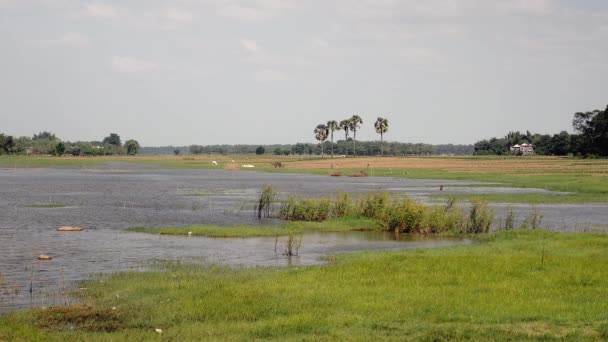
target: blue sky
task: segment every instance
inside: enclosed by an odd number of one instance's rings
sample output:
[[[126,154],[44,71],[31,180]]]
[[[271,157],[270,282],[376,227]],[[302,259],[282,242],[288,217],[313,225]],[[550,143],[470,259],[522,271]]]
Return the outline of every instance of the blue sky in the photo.
[[[608,1],[505,0],[364,0],[360,1],[276,0],[79,1],[69,0],[0,0],[0,113],[2,132],[22,136],[49,129],[65,140],[100,139],[111,131],[146,145],[238,143],[291,143],[314,140],[313,129],[317,124],[359,114],[365,122],[357,137],[376,140],[372,122],[379,116],[389,117],[390,127],[385,139],[409,142],[444,143],[466,143],[516,130],[552,133],[570,129],[573,112],[607,107],[608,101]]]

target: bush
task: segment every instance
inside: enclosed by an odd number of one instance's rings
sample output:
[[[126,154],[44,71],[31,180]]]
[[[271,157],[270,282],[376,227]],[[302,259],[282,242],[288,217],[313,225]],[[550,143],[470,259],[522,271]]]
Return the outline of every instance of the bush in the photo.
[[[359,203],[359,208],[358,213],[362,216],[372,218],[378,218],[384,216],[384,212],[387,208],[388,204],[390,203],[389,199],[388,194],[384,193],[371,193],[364,199]]]
[[[409,233],[420,232],[425,215],[425,206],[406,198],[406,199],[394,201],[391,206],[388,206],[386,210],[383,211],[381,218],[384,228],[389,231],[404,233]]]
[[[487,202],[479,199],[475,199],[471,201],[471,206],[469,214],[469,220],[466,233],[486,233],[488,232],[493,221],[494,215],[494,211],[487,207]]]

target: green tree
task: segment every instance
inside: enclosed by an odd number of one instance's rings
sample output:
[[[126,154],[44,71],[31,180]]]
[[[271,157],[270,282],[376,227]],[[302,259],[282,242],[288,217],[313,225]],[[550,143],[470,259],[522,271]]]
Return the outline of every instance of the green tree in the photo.
[[[386,118],[378,117],[374,125],[376,132],[380,134],[381,140],[381,155],[383,156],[384,153],[383,148],[383,136],[388,130],[388,121]]]
[[[15,142],[13,136],[8,135],[0,134],[0,154],[4,153],[9,154],[15,153],[14,152]]]
[[[128,155],[136,155],[139,151],[140,147],[139,143],[135,140],[131,140],[133,139],[126,141],[124,146],[126,150]]]
[[[282,153],[282,151],[280,147],[276,147],[278,148],[275,148],[273,152],[275,156],[276,155],[281,155]]]
[[[66,148],[64,143],[60,141],[61,142],[58,142],[54,149],[56,155],[59,156],[63,155],[65,152]]]
[[[347,120],[344,120],[340,121],[339,125],[340,129],[344,130],[345,134],[345,141],[348,141],[349,137],[350,126],[350,122],[347,118]],[[345,146],[345,155],[348,155],[348,146]]]
[[[358,115],[353,115],[349,120],[349,127],[350,129],[353,133],[353,156],[357,157],[356,156],[356,134],[358,129],[363,122],[360,116]]]
[[[321,148],[321,155],[323,159],[324,154],[323,149],[323,142],[327,139],[328,135],[328,131],[327,126],[323,124],[319,124],[314,130],[315,138],[320,142]]]
[[[104,138],[103,143],[112,145],[117,146],[121,146],[121,140],[119,135],[115,133],[111,133],[110,135]]]
[[[37,134],[34,134],[32,139],[35,140],[56,140],[57,138],[55,135],[55,134],[45,131]]]
[[[265,148],[262,146],[258,146],[255,151],[256,155],[263,155],[265,152]]]
[[[576,130],[580,132],[583,137],[583,139],[585,150],[581,152],[584,154],[596,154],[602,156],[608,156],[608,105],[604,111],[596,110],[589,112],[579,112],[574,114],[573,125]]]
[[[327,122],[326,126],[330,133],[331,140],[331,153],[332,159],[334,156],[334,133],[336,130],[340,130],[340,127],[338,123],[334,120],[331,120]]]
[[[176,149],[173,150],[174,155],[180,155],[181,151],[181,150],[176,148]]]

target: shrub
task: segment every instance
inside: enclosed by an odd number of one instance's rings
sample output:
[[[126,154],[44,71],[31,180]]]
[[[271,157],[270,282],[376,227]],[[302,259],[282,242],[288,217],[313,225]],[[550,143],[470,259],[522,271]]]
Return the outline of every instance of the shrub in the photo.
[[[544,216],[540,211],[538,208],[534,207],[530,213],[526,218],[522,224],[520,228],[529,229],[536,229],[540,228],[541,223]]]
[[[341,217],[347,216],[352,210],[351,196],[347,193],[338,193],[335,199],[332,204],[332,217],[336,218]]]
[[[410,233],[419,232],[423,222],[425,214],[425,206],[407,198],[405,199],[395,201],[383,211],[381,218],[383,225],[386,230],[402,233]]]
[[[507,213],[506,220],[505,218],[505,223],[503,227],[504,230],[510,230],[514,229],[515,223],[515,213],[512,207],[509,207]]]
[[[374,218],[379,218],[383,216],[386,209],[390,201],[388,195],[385,193],[371,193],[359,203],[359,207],[358,214],[365,217]]]
[[[480,233],[486,233],[488,232],[493,221],[494,215],[494,211],[487,206],[487,202],[479,199],[475,199],[471,201],[471,206],[469,214],[469,220],[466,232],[475,234]]]

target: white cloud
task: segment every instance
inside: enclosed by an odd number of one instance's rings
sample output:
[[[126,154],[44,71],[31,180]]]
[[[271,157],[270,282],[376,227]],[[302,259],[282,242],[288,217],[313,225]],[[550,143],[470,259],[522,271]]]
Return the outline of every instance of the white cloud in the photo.
[[[87,36],[77,33],[70,32],[63,35],[57,38],[40,41],[43,44],[59,46],[82,46],[87,45],[91,42]]]
[[[296,6],[292,0],[255,0],[253,1],[220,1],[217,12],[219,15],[236,19],[243,20],[252,21],[270,19]]]
[[[116,71],[129,73],[142,72],[153,71],[161,69],[161,65],[155,62],[128,57],[122,56],[115,56],[112,58],[111,65],[112,69]]]
[[[162,28],[165,29],[177,29],[182,28],[187,25],[193,22],[193,15],[189,12],[183,10],[177,9],[167,9],[162,14],[163,21]]]
[[[96,3],[86,4],[83,13],[88,16],[95,17],[103,17],[107,18],[116,17],[117,13],[114,7],[108,5]]]
[[[243,48],[249,52],[254,53],[259,53],[261,50],[259,46],[255,41],[246,39],[242,39],[240,42]]]
[[[286,75],[282,72],[278,70],[274,69],[267,68],[265,69],[256,70],[253,74],[253,79],[259,82],[264,82],[283,81],[287,79]]]

